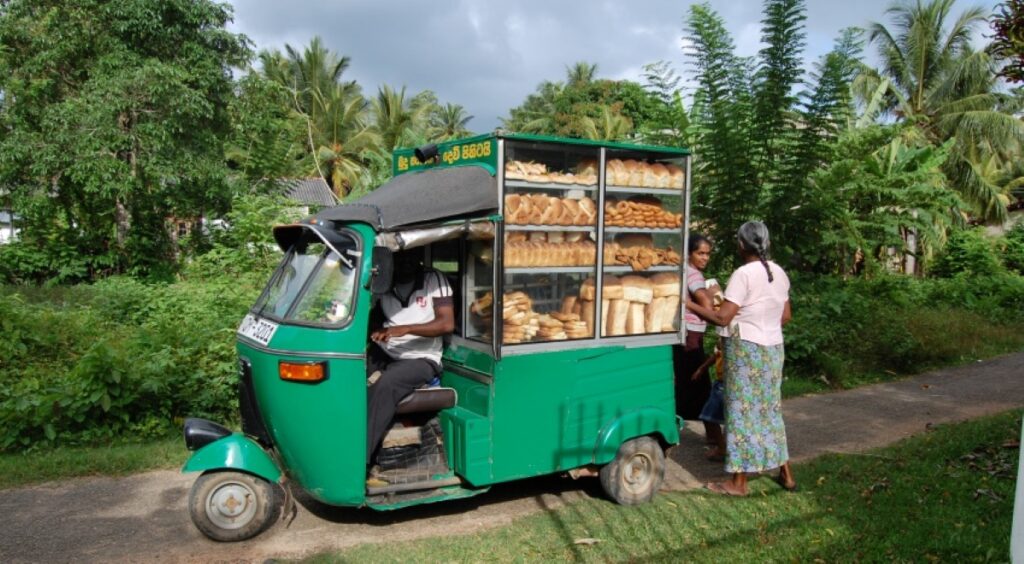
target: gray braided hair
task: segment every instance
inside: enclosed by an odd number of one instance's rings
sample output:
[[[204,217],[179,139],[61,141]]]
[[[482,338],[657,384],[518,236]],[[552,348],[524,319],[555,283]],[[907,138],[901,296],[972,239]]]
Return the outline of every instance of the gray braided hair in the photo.
[[[769,247],[769,233],[765,224],[759,221],[748,221],[741,226],[738,231],[737,236],[741,248],[748,252],[755,253],[764,267],[767,273],[769,282],[773,282],[773,276],[770,268],[767,262],[767,255]]]

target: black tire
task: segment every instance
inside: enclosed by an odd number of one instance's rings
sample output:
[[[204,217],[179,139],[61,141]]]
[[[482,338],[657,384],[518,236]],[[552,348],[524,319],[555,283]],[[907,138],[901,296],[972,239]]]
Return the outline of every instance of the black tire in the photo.
[[[190,492],[189,501],[189,510],[192,521],[203,534],[216,541],[226,542],[241,541],[258,535],[280,517],[284,495],[281,487],[253,475],[232,471],[206,472],[196,480]]]
[[[654,497],[664,480],[665,464],[665,454],[659,443],[650,437],[638,437],[621,444],[614,459],[600,469],[600,482],[606,494],[613,500],[622,505],[635,505],[648,502]]]

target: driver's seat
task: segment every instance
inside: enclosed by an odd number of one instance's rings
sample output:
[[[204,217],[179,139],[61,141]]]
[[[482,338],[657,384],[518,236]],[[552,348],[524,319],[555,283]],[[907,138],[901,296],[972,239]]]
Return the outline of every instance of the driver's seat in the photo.
[[[453,388],[439,387],[439,379],[436,384],[433,382],[424,387],[415,390],[399,402],[396,408],[396,414],[405,414],[438,411],[453,407],[457,404],[457,393]]]

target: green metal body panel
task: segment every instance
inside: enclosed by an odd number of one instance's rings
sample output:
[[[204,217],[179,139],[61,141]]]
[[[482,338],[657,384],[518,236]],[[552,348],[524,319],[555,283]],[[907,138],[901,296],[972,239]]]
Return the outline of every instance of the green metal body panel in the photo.
[[[182,471],[186,473],[190,472],[228,469],[241,471],[258,476],[271,482],[278,482],[283,475],[279,467],[267,452],[254,441],[239,433],[235,433],[211,443],[196,451],[183,466]]]
[[[671,445],[679,441],[675,412],[671,348],[665,345],[633,348],[606,345],[594,348],[509,356],[496,363],[486,354],[460,347],[447,352],[444,384],[459,390],[459,406],[441,415],[451,464],[457,473],[476,486],[567,470],[587,465],[608,463],[624,440],[650,434]],[[487,378],[487,369],[493,367],[493,376]]]
[[[336,329],[281,324],[266,348],[240,340],[237,346],[239,356],[251,362],[253,391],[263,420],[289,476],[319,501],[337,505],[361,505],[365,500],[366,382],[365,353],[368,336],[370,294],[367,288],[371,265],[364,259],[352,319],[347,326]],[[314,384],[285,381],[278,376],[278,363],[282,361],[327,361],[327,380]],[[354,224],[364,250],[371,248],[374,234],[369,226]]]

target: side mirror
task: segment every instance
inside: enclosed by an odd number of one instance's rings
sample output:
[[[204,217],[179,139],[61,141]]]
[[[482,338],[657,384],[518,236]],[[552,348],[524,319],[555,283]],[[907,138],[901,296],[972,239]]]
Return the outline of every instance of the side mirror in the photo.
[[[392,287],[394,270],[393,254],[390,248],[385,247],[375,246],[372,250],[372,268],[370,284],[370,289],[371,293],[379,295],[390,291]]]

